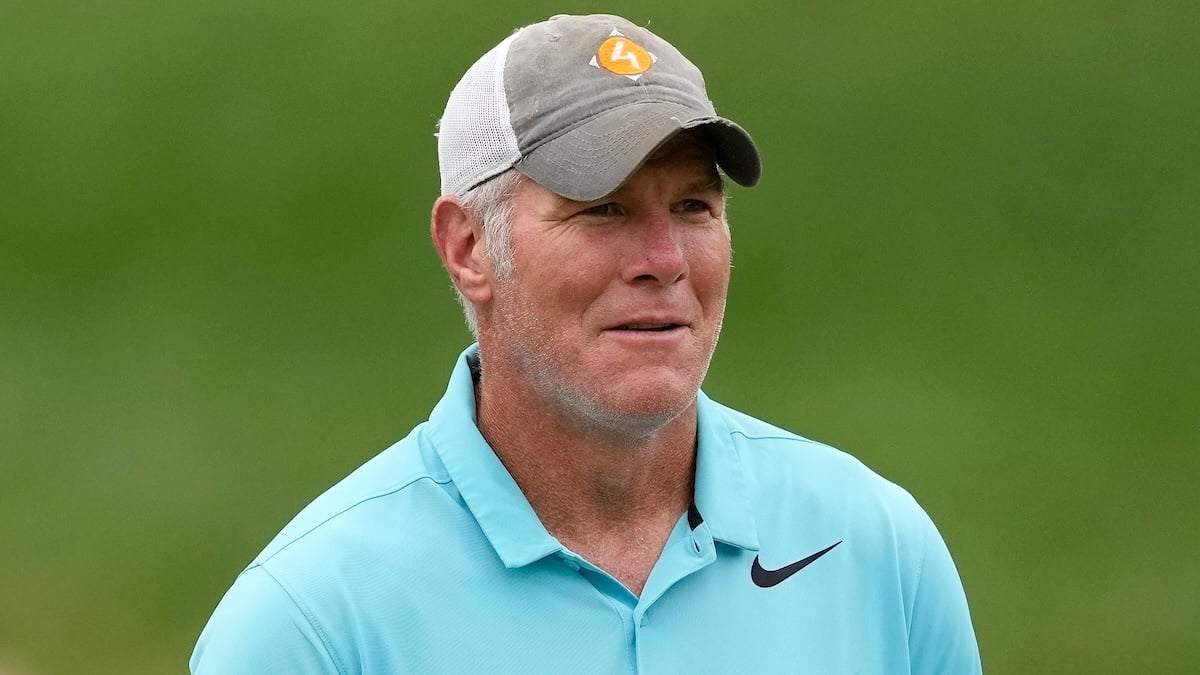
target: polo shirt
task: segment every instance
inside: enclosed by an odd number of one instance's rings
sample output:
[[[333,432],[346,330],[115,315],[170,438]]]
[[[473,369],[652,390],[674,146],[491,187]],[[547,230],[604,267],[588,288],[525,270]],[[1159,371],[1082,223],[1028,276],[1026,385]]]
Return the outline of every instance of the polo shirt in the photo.
[[[236,579],[203,630],[189,664],[194,674],[277,673],[759,673],[968,674],[982,671],[962,585],[945,544],[931,521],[910,495],[845,453],[780,429],[698,395],[698,434],[694,506],[681,516],[639,596],[551,536],[476,427],[472,376],[478,348],[472,345],[457,361],[446,392],[427,421],[313,501],[294,518]]]

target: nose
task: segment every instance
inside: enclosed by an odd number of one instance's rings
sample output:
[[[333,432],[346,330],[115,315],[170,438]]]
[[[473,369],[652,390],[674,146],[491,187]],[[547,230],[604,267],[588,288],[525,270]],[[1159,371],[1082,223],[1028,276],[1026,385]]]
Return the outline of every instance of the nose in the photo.
[[[632,283],[657,283],[665,286],[686,278],[688,273],[688,262],[680,237],[682,226],[674,222],[670,213],[649,215],[634,227],[636,234],[632,239],[632,250],[628,252],[624,273],[625,281]]]

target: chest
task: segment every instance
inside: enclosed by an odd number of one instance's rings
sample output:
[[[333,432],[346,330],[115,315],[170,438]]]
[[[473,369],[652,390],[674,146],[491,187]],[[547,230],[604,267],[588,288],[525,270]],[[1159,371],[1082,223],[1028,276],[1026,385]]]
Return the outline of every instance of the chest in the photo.
[[[360,633],[337,636],[336,651],[360,659],[351,672],[516,672],[629,673],[738,672],[905,673],[908,664],[906,622],[899,591],[888,580],[855,580],[852,569],[817,564],[768,589],[752,583],[753,552],[732,549],[695,551],[686,540],[667,550],[649,575],[640,598],[633,596],[610,575],[574,555],[551,556],[515,570],[496,565],[448,563],[428,572],[423,583],[372,589],[373,603],[346,605],[349,615],[331,622],[360,627]]]

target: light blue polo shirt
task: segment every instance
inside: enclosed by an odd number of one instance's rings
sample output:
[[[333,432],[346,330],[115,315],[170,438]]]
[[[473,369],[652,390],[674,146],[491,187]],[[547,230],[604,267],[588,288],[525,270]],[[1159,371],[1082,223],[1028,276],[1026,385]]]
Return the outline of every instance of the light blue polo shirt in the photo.
[[[680,518],[639,598],[548,534],[509,474],[476,429],[471,365],[476,347],[460,356],[445,394],[427,421],[309,504],[241,574],[216,608],[190,660],[193,673],[220,675],[247,673],[755,673],[968,674],[982,671],[962,586],[945,544],[928,517],[907,492],[875,474],[849,455],[766,424],[700,396],[695,506]]]

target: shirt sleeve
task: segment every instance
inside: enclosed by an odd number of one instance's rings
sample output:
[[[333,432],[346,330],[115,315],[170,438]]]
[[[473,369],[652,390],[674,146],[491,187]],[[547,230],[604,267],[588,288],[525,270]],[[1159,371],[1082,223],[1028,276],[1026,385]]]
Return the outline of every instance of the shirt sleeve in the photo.
[[[255,566],[243,572],[223,598],[201,634],[189,664],[192,675],[232,675],[244,673],[286,673],[299,675],[336,674],[344,673],[328,650],[319,632],[282,586],[262,566]]]
[[[930,519],[925,516],[924,555],[915,593],[909,631],[909,649],[912,675],[982,674],[982,665],[963,587],[945,542]]]

